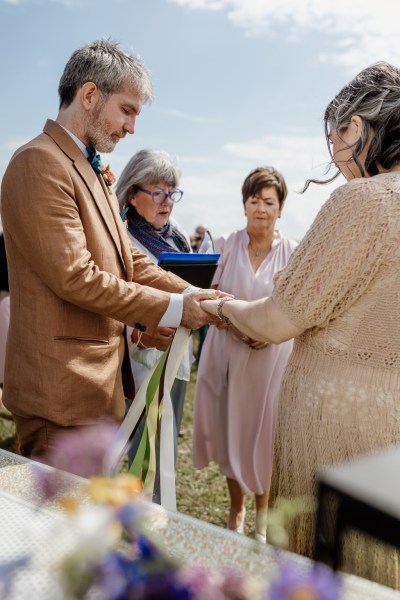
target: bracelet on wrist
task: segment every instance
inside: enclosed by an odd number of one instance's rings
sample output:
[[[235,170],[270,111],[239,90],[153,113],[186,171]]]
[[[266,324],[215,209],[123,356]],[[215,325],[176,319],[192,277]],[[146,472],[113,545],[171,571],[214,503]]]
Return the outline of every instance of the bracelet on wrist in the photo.
[[[220,320],[224,322],[227,327],[228,325],[228,327],[232,325],[232,323],[229,318],[224,315],[223,316],[222,309],[223,307],[226,302],[233,300],[233,298],[228,297],[224,297],[218,302],[217,307],[217,315]]]
[[[132,344],[131,352],[135,352],[137,350],[148,349],[148,345],[147,347],[141,340],[143,333],[140,329],[138,332],[136,341],[133,340],[133,338],[132,338],[133,346]]]
[[[144,331],[139,331],[137,342],[138,349],[147,349],[148,347],[144,344],[142,340],[143,332]]]

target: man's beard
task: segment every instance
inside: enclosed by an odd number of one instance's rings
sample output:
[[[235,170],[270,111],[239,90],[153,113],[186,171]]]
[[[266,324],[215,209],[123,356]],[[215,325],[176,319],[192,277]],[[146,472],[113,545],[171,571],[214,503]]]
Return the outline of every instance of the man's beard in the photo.
[[[92,115],[88,116],[86,124],[86,134],[88,141],[88,145],[94,146],[99,152],[108,153],[112,152],[114,150],[116,143],[108,132],[111,128],[110,123],[104,118],[102,109],[104,105],[104,100],[96,109]]]

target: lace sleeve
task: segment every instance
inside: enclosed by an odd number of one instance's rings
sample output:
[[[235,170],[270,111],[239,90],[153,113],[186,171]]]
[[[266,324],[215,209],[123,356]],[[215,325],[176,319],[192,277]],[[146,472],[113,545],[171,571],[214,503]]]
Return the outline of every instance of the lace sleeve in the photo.
[[[303,328],[321,327],[343,312],[359,298],[371,282],[385,259],[388,245],[388,223],[386,203],[380,201],[381,189],[375,184],[371,185],[371,178],[367,180],[358,179],[348,183],[334,191],[330,198],[321,209],[309,231],[292,255],[286,268],[275,275],[274,282],[273,300],[293,323]]]

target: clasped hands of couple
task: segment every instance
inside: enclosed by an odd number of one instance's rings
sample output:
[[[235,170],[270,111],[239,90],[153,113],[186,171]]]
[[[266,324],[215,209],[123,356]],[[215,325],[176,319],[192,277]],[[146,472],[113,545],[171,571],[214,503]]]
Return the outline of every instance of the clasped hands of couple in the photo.
[[[246,335],[234,326],[230,320],[223,315],[222,311],[223,305],[227,302],[235,299],[235,297],[231,294],[217,290],[209,289],[211,290],[201,290],[194,293],[199,295],[197,298],[201,308],[208,316],[202,324],[203,325],[207,323],[214,325],[219,329],[221,329],[229,327],[234,336],[252,349],[258,350],[267,347],[269,342],[258,341]],[[184,326],[184,318],[182,318],[182,323]],[[184,297],[186,298],[192,294],[190,294]]]
[[[220,329],[229,327],[234,336],[252,349],[258,350],[266,347],[268,343],[256,340],[246,335],[234,326],[228,318],[224,317],[222,310],[224,304],[229,301],[235,299],[233,295],[219,290],[209,289],[203,289],[184,294],[183,301],[183,311],[181,325],[189,329],[195,330],[206,324],[211,324]],[[161,351],[165,351],[171,343],[175,333],[176,329],[171,327],[160,327],[152,334],[140,334],[139,340],[135,329],[132,333],[132,341],[139,344],[139,348],[143,349],[151,347],[156,348]]]
[[[211,303],[213,302],[218,303],[222,298],[233,299],[232,295],[213,289],[197,289],[183,294],[183,309],[181,323],[182,326],[188,329],[195,330],[206,324],[212,324],[217,325],[223,322],[211,307],[208,309],[202,306],[202,302]],[[151,348],[155,348],[162,352],[168,349],[175,335],[176,328],[163,326],[157,328],[152,334],[140,332],[135,328],[131,334],[131,339],[138,349],[142,350]]]

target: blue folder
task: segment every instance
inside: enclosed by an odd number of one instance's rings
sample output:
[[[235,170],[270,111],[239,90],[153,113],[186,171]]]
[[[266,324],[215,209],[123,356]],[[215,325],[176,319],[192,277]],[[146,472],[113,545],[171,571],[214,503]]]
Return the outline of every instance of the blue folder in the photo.
[[[161,252],[158,263],[163,269],[174,273],[192,285],[202,288],[209,288],[216,270],[218,261],[220,254],[176,253]]]

